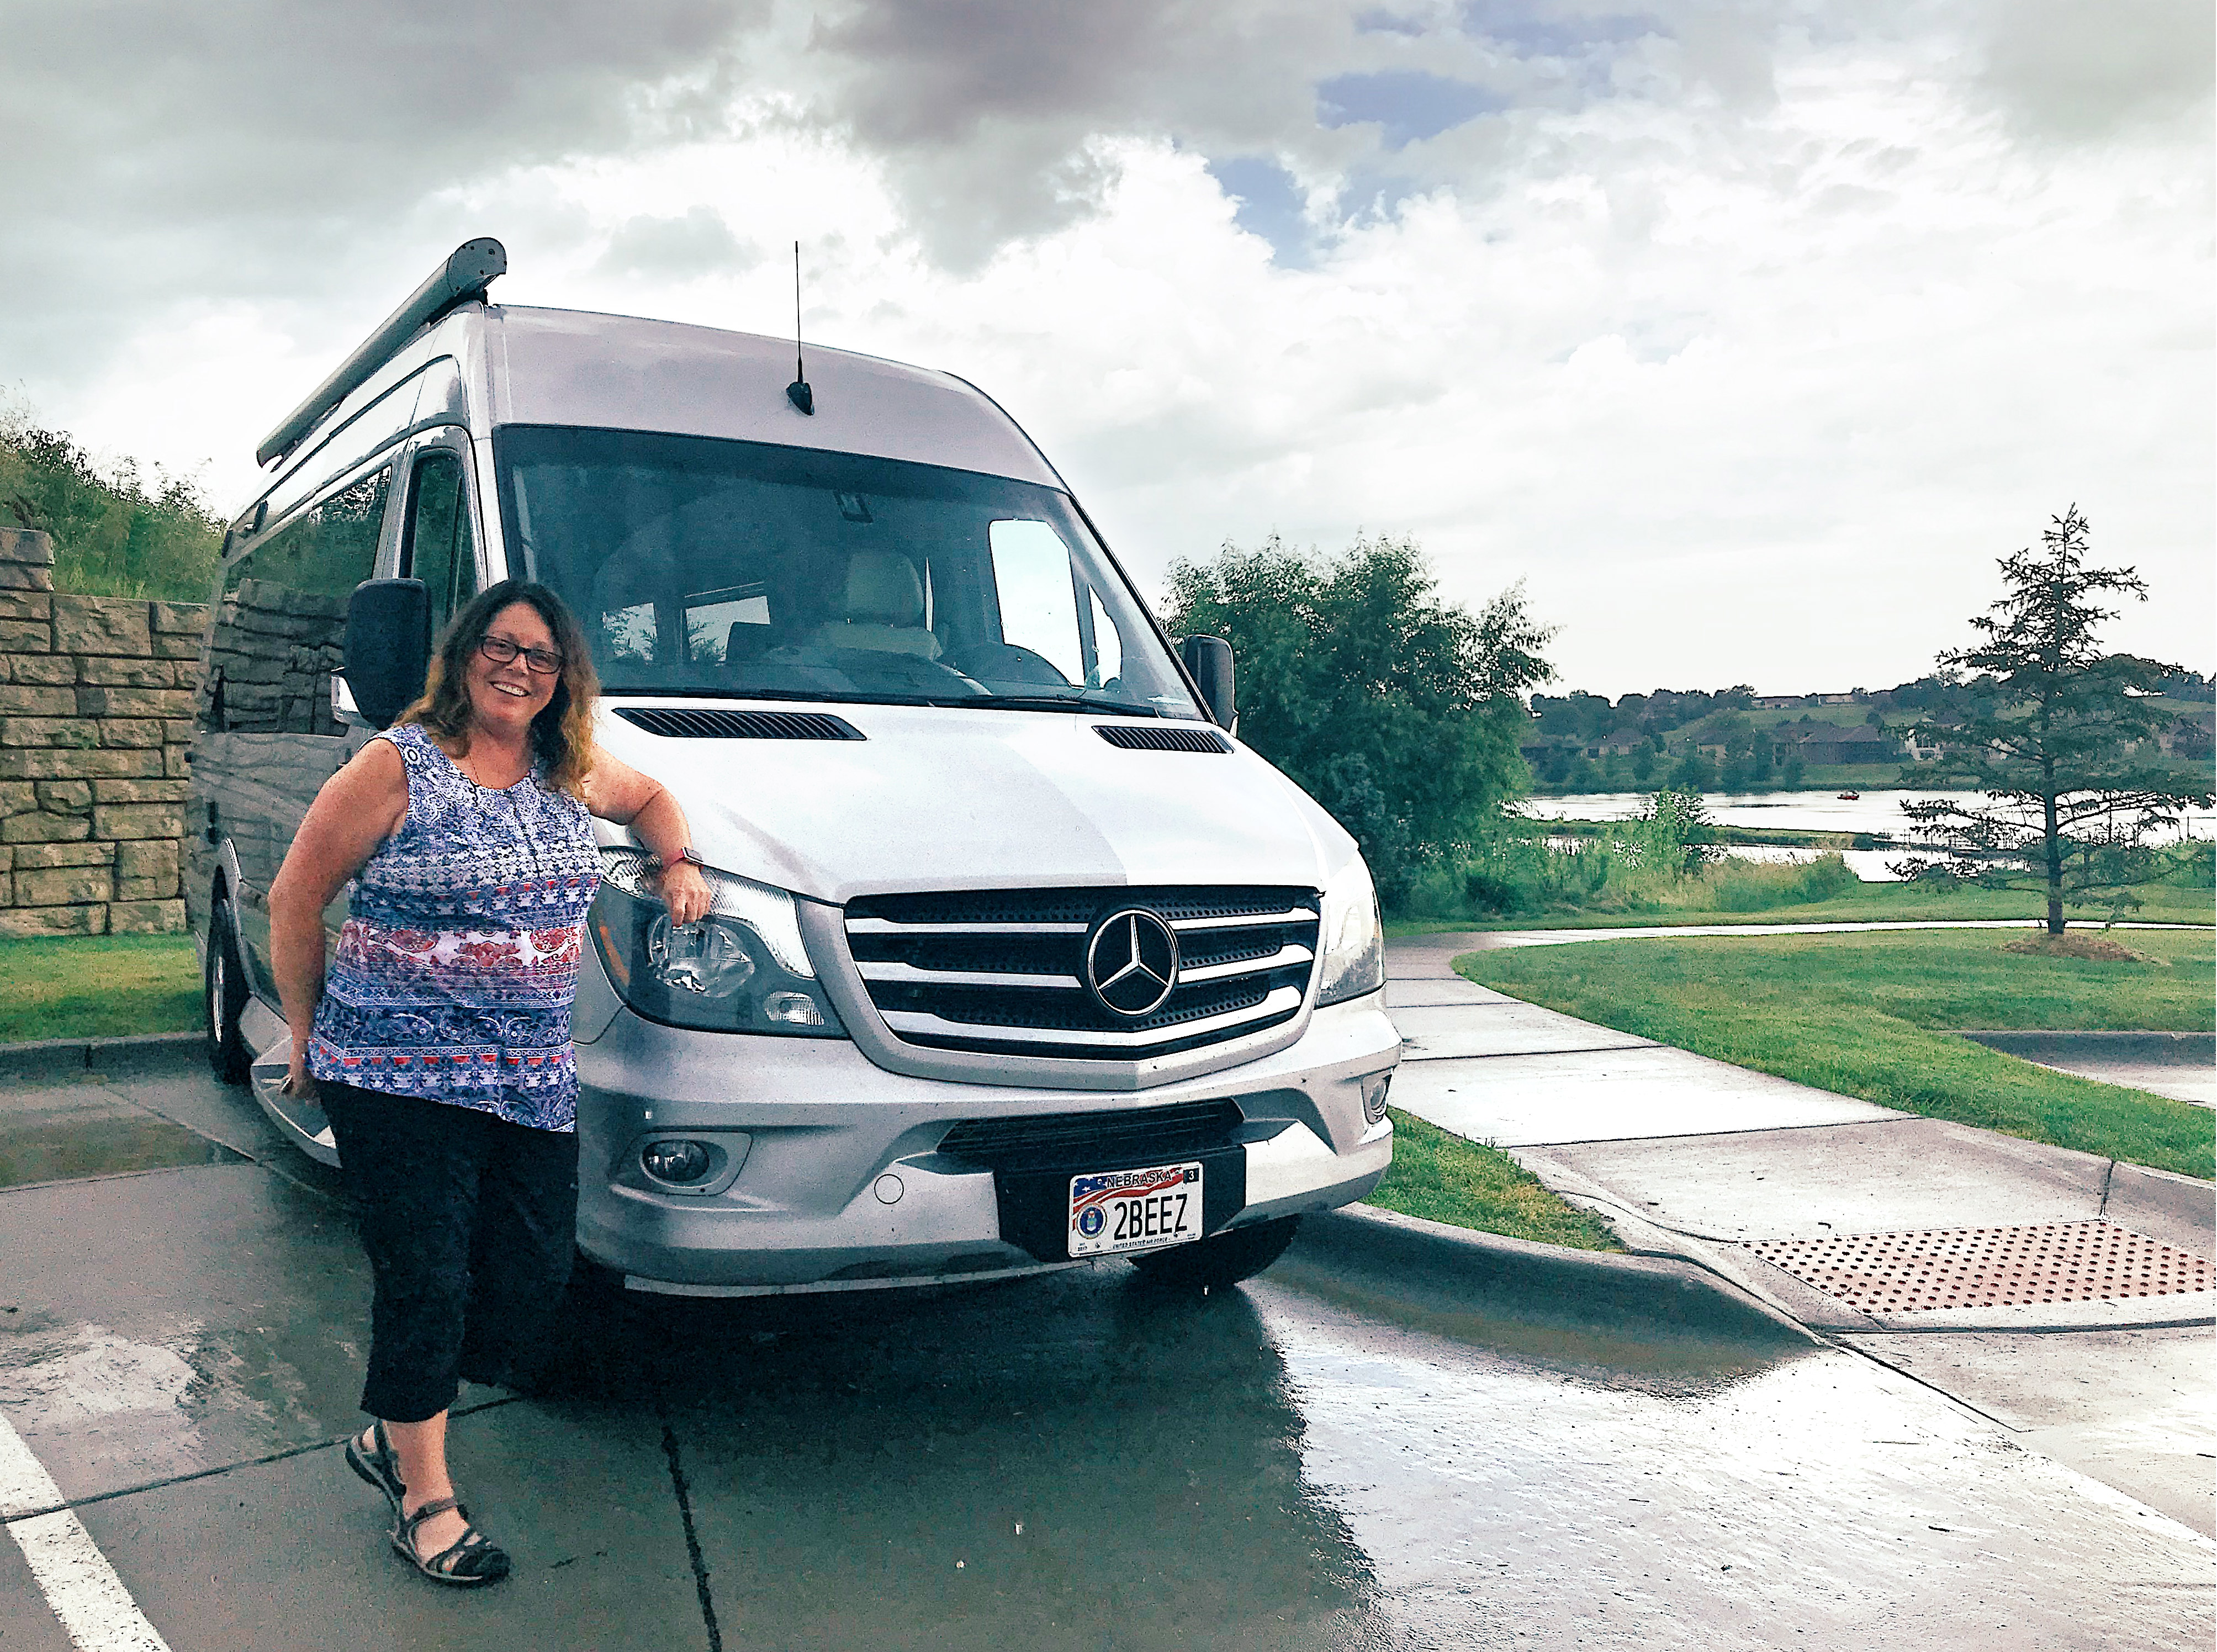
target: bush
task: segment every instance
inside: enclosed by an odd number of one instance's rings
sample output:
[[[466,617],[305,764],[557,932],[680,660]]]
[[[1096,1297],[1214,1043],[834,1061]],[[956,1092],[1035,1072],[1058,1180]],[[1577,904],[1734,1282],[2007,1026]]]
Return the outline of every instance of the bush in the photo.
[[[1709,841],[1711,831],[1699,796],[1665,791],[1656,794],[1637,817],[1609,824],[1595,835],[1568,836],[1556,823],[1504,813],[1478,839],[1435,860],[1411,881],[1396,915],[1417,918],[1517,917],[1565,910],[1635,913],[1669,909],[1755,911],[1834,900],[1860,887],[1861,881],[1839,854],[1827,854],[1808,863],[1753,863],[1728,858]]]
[[[0,521],[46,531],[55,540],[54,588],[64,592],[203,601],[208,598],[219,559],[223,525],[206,509],[195,478],[171,476],[157,468],[149,478],[128,459],[104,469],[67,435],[35,427],[22,407],[0,404]]]
[[[1837,898],[1860,886],[1860,880],[1838,854],[1827,854],[1809,863],[1753,863],[1730,860],[1711,872],[1711,889],[1714,909],[1737,912],[1759,911]]]
[[[2166,853],[2172,864],[2172,869],[2165,874],[2162,881],[2184,887],[2208,890],[2217,885],[2217,841],[2195,840],[2172,846]]]

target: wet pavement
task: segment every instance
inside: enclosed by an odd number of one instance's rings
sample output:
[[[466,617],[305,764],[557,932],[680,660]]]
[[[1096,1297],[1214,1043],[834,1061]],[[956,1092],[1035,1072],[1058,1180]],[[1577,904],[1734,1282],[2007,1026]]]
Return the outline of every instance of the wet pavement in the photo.
[[[368,1281],[332,1177],[272,1141],[246,1096],[185,1069],[7,1091],[0,1151],[64,1175],[0,1189],[0,1415],[51,1485],[0,1455],[0,1652],[65,1652],[71,1643],[25,1559],[73,1519],[123,1598],[89,1645],[187,1649],[423,1647],[1224,1649],[1542,1647],[2173,1647],[2208,1638],[2212,1545],[1927,1385],[1947,1361],[1983,1369],[1976,1347],[1920,1338],[1934,1368],[1904,1370],[1705,1293],[1691,1310],[1650,1308],[1636,1261],[1604,1275],[1426,1263],[1412,1229],[1365,1245],[1359,1224],[1320,1224],[1261,1280],[1207,1298],[1151,1290],[1121,1264],[962,1291],[732,1303],[577,1293],[562,1369],[539,1396],[471,1390],[454,1427],[457,1472],[475,1514],[518,1558],[514,1578],[483,1593],[439,1590],[385,1550],[381,1501],[345,1470],[336,1444],[355,1425]],[[201,1144],[147,1165],[155,1121]]]
[[[1948,1305],[1944,1291],[1926,1299],[1897,1274],[1895,1305],[1870,1298],[1880,1248],[1899,1256],[1948,1234],[1959,1256],[2068,1242],[2073,1230],[2098,1227],[2107,1242],[2150,1244],[2173,1265],[2217,1258],[2217,1199],[2204,1181],[1896,1111],[1664,1046],[1516,1001],[1454,975],[1451,960],[1477,943],[1555,944],[1582,937],[1574,932],[1417,936],[1388,944],[1388,1002],[1411,1043],[1392,1088],[1393,1102],[1448,1130],[1504,1148],[1557,1193],[1597,1212],[1635,1253],[1697,1263],[1819,1334],[1944,1390],[2034,1447],[2206,1534],[2217,1534],[2217,1295],[2208,1289],[2011,1289],[2013,1262],[1951,1263],[1952,1273],[2012,1298],[1991,1305]],[[1783,1246],[1874,1240],[1844,1267],[1858,1305],[1778,1265]],[[2194,1058],[2208,1038],[2113,1035],[2108,1054]],[[1980,1040],[2061,1039],[2072,1035],[1979,1034]]]

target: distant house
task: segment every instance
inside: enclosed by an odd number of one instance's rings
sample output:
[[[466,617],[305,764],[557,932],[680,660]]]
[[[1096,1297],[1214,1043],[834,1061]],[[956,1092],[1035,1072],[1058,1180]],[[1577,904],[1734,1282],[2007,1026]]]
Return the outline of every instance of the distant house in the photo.
[[[1588,755],[1600,759],[1627,757],[1646,747],[1646,737],[1637,730],[1618,730],[1607,737],[1597,744],[1588,749]]]
[[[1800,708],[1809,702],[1809,697],[1798,694],[1758,695],[1752,701],[1753,708],[1763,710],[1788,710]]]
[[[1848,727],[1813,724],[1782,731],[1794,737],[1790,749],[1811,766],[1835,766],[1854,764],[1882,764],[1898,761],[1906,749],[1899,736],[1868,724]]]

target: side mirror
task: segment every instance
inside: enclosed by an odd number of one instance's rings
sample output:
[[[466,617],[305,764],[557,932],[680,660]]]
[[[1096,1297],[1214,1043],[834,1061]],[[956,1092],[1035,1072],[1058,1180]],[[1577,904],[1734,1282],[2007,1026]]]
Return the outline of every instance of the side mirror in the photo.
[[[1225,639],[1211,636],[1189,636],[1180,644],[1180,659],[1201,690],[1206,707],[1217,725],[1229,730],[1234,726],[1236,712],[1234,659],[1232,648]]]
[[[345,638],[345,687],[365,724],[373,730],[384,730],[423,690],[429,655],[429,601],[425,583],[413,578],[366,581],[356,588],[349,600]]]

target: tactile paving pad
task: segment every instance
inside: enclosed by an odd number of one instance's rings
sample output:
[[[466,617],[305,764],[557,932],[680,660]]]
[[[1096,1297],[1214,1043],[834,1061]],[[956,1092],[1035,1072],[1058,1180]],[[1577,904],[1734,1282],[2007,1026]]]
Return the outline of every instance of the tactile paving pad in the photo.
[[[1974,1307],[2035,1305],[2207,1291],[2214,1288],[2212,1263],[2107,1221],[2093,1219],[2063,1224],[1844,1236],[1832,1239],[1749,1242],[1756,1256],[1823,1292],[1867,1313],[1888,1314]]]

